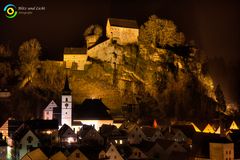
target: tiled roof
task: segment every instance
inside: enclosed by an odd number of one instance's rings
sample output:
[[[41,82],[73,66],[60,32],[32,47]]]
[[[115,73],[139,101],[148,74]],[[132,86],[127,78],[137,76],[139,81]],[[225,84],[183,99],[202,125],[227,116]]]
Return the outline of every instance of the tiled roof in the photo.
[[[87,53],[87,49],[85,48],[71,48],[65,47],[64,50],[64,54],[86,54]]]
[[[108,112],[109,108],[104,105],[101,99],[85,99],[83,103],[80,105],[76,105],[73,110],[73,116],[75,120],[112,120],[112,118],[110,114]]]
[[[136,20],[123,19],[113,18],[109,18],[110,25],[113,26],[128,28],[138,28],[138,25]]]

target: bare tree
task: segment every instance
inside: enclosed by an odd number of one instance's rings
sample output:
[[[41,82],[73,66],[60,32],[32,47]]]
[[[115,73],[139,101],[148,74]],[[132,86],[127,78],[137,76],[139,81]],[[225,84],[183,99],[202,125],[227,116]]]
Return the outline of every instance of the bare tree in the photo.
[[[24,87],[27,83],[32,81],[35,74],[36,74],[37,68],[39,64],[39,55],[41,50],[41,46],[38,40],[36,39],[30,39],[30,40],[25,42],[19,47],[19,51],[18,51],[21,68],[21,75],[23,79],[21,85],[20,83],[20,88]]]

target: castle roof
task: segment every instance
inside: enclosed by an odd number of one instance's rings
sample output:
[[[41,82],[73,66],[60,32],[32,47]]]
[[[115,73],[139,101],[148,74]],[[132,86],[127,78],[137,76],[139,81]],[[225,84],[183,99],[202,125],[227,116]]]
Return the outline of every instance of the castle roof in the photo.
[[[108,19],[111,26],[114,26],[128,28],[134,28],[138,29],[138,25],[136,20],[121,19],[115,18],[110,18]]]
[[[87,52],[87,48],[71,48],[65,47],[64,50],[64,54],[86,54]]]

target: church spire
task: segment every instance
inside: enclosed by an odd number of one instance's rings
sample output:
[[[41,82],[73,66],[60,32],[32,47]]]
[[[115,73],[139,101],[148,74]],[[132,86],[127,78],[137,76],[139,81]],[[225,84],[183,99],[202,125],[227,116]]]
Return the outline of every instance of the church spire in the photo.
[[[62,91],[62,94],[66,95],[70,95],[71,94],[71,90],[69,86],[68,76],[66,75],[64,87]]]

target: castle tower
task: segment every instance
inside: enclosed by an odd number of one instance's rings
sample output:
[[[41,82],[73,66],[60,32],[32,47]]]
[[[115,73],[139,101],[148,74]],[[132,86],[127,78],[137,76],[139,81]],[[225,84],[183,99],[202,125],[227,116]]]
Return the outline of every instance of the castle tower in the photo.
[[[61,124],[63,125],[65,124],[71,127],[72,125],[72,98],[71,91],[69,87],[68,77],[66,75],[65,83],[64,87],[62,91],[62,95],[61,100],[62,100],[61,111]]]

